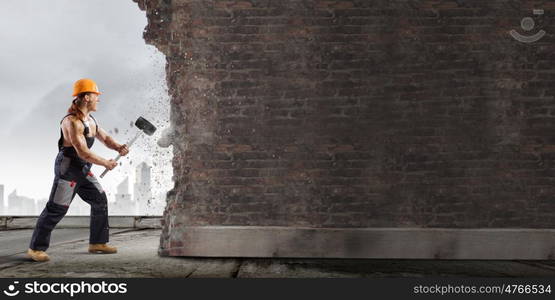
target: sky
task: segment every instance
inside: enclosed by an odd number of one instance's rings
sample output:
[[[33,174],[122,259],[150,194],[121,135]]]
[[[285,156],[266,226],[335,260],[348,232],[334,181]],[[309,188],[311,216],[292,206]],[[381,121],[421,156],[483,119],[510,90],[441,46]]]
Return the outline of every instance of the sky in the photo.
[[[17,194],[37,199],[48,198],[54,177],[54,160],[58,151],[57,144],[60,135],[59,124],[72,100],[73,83],[80,78],[91,78],[96,81],[101,93],[98,111],[93,114],[100,126],[120,143],[126,143],[138,130],[131,125],[140,115],[152,122],[158,129],[154,136],[143,135],[131,148],[128,156],[120,160],[121,165],[100,180],[109,198],[115,193],[117,185],[129,175],[131,194],[136,166],[143,160],[152,166],[153,194],[157,195],[164,194],[173,187],[171,162],[172,148],[160,148],[156,142],[164,129],[169,126],[169,100],[165,78],[165,56],[154,47],[146,44],[141,36],[147,23],[146,14],[131,0],[51,0],[47,1],[25,0],[1,0],[0,5],[0,121],[0,183],[5,186],[4,198],[16,188]],[[105,158],[115,158],[117,152],[107,149],[98,139],[91,150]],[[104,169],[100,166],[93,166],[93,172],[98,176]],[[162,208],[156,207],[153,212],[160,213]]]

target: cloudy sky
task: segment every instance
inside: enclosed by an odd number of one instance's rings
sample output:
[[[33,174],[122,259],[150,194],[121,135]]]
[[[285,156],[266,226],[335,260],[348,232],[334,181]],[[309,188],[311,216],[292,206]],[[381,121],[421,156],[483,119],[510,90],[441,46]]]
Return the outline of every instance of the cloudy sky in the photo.
[[[141,137],[133,147],[128,157],[121,160],[122,164],[100,181],[111,197],[115,192],[117,184],[129,176],[131,184],[134,179],[134,167],[143,160],[153,166],[153,191],[156,196],[172,188],[171,148],[165,149],[158,147],[156,143],[162,130],[168,126],[169,112],[168,98],[164,72],[165,58],[158,50],[144,42],[142,34],[147,22],[145,14],[130,0],[51,0],[47,1],[27,0],[1,0],[0,6],[0,134],[0,183],[5,186],[4,198],[16,188],[18,194],[36,199],[48,198],[54,176],[53,167],[59,135],[59,124],[71,102],[72,83],[81,78],[93,78],[103,93],[95,116],[101,126],[119,142],[124,143],[137,132],[131,125],[140,115],[151,121],[159,128],[153,137]],[[92,150],[105,158],[114,158],[117,153],[107,149],[97,140]],[[104,169],[96,165],[93,170],[98,176]]]

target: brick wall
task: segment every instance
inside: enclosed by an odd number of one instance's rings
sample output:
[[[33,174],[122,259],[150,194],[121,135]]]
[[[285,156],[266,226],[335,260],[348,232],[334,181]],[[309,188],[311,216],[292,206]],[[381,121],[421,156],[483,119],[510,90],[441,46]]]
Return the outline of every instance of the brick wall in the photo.
[[[185,225],[263,225],[326,227],[427,227],[476,228],[511,227],[546,228],[555,226],[555,166],[553,160],[555,153],[555,47],[553,43],[555,4],[551,1],[474,0],[470,1],[411,0],[343,1],[295,0],[212,1],[206,0],[135,0],[147,14],[149,22],[144,35],[147,42],[157,46],[167,57],[167,75],[172,101],[171,118],[175,131],[173,164],[176,186],[170,193],[161,248],[178,246]],[[533,8],[543,8],[546,14],[534,17],[537,27],[547,31],[547,36],[533,44],[518,43],[507,32],[520,28],[521,18],[531,16]]]

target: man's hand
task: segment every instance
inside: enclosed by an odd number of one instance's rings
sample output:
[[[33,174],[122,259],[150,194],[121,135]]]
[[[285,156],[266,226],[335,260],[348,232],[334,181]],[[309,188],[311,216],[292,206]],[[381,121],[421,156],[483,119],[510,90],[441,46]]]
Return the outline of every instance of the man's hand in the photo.
[[[117,152],[122,156],[124,156],[128,154],[129,152],[128,146],[125,144],[122,145],[117,148]]]
[[[117,165],[118,164],[114,159],[110,159],[105,162],[104,167],[105,167],[109,170],[113,170]]]

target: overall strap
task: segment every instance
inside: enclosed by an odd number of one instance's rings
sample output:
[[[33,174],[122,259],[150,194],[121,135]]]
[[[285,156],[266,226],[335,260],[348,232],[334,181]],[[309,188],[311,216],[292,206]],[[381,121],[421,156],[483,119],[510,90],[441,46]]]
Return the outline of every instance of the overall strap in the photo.
[[[62,118],[62,119],[60,123],[60,126],[62,124],[63,120],[67,117],[71,115],[76,115],[74,113],[70,113],[66,115]]]
[[[97,126],[97,131],[98,129],[98,124],[96,120],[92,114],[89,114],[89,115],[93,120],[96,126]]]
[[[79,120],[83,123],[84,129],[83,135],[84,135],[87,141],[87,145],[89,149],[91,148],[94,142],[94,137],[87,137],[88,133],[89,135],[90,129],[87,123],[81,119]],[[60,138],[58,142],[58,147],[59,151],[61,151],[65,148],[67,148],[63,146],[63,131],[61,127],[60,130]],[[60,125],[62,124],[64,119],[69,116],[71,115],[75,115],[74,113],[70,113],[65,116],[64,117],[60,123]],[[98,125],[95,118],[91,115],[89,115],[93,120],[98,129]],[[74,148],[72,147],[66,147],[69,148]]]
[[[83,133],[85,136],[86,137],[89,132],[89,128],[86,123],[82,120],[80,118],[80,120],[85,128]],[[63,132],[61,128],[60,129],[60,139],[58,145],[59,149],[60,149],[64,146],[62,146],[63,140]],[[65,118],[71,115],[76,115],[73,113],[69,113],[63,117],[60,123],[60,125],[62,124]],[[95,122],[96,125],[96,121],[93,116],[93,119]]]
[[[61,122],[59,123],[62,124],[63,120],[67,117],[71,115],[75,115],[74,113],[70,113],[68,114],[62,118]],[[83,124],[86,127],[88,127],[86,123],[81,119],[79,119]],[[96,120],[92,115],[88,115],[94,120],[95,124],[97,124]]]

